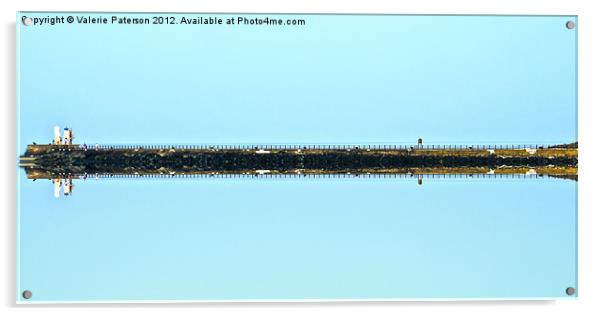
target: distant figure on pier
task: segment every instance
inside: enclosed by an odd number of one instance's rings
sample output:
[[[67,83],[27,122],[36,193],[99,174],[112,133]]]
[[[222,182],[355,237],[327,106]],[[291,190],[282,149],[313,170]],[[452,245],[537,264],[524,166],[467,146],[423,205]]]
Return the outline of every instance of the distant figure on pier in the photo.
[[[422,138],[419,138],[418,141],[418,148],[422,148],[423,141]]]

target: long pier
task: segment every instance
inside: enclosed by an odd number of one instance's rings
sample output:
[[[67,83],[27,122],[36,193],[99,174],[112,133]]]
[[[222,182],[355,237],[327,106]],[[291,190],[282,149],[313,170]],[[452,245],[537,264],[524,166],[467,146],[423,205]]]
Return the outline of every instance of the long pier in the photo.
[[[46,145],[30,144],[20,159],[20,165],[30,180],[49,179],[54,183],[54,195],[59,198],[62,188],[65,196],[73,193],[73,180],[102,179],[280,179],[415,179],[420,186],[424,179],[533,179],[557,178],[578,181],[578,143],[552,146],[536,145],[367,145],[96,145],[58,144]]]
[[[196,146],[184,145],[179,146],[167,145],[99,145],[90,147],[85,145],[28,145],[25,154],[21,157],[20,164],[26,171],[29,178],[63,178],[94,174],[145,176],[208,175],[229,174],[252,175],[367,175],[418,174],[464,174],[468,175],[489,174],[533,174],[577,177],[578,151],[576,144],[551,146],[491,145],[321,145],[256,145],[200,145]]]

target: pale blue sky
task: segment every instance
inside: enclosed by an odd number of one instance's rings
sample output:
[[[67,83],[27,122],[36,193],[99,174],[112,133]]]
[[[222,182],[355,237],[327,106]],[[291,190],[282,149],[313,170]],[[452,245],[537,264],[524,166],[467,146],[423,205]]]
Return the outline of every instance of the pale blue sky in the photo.
[[[77,143],[409,143],[420,137],[431,143],[562,143],[576,140],[575,31],[563,26],[570,17],[442,16],[381,16],[307,15],[305,27],[143,26],[95,26],[91,25],[19,26],[19,154],[28,142],[50,143],[54,125],[74,127]],[[576,286],[576,182],[564,180],[503,180],[427,181],[420,187],[412,180],[278,180],[274,181],[200,180],[99,180],[75,181],[74,196],[53,198],[51,181],[28,181],[21,170],[19,181],[19,260],[17,292],[31,290],[35,301],[85,300],[212,299],[449,298],[508,298],[565,297],[565,287]]]
[[[555,143],[576,141],[576,94],[575,76],[576,30],[567,30],[564,25],[570,17],[442,16],[319,16],[305,16],[307,26],[299,27],[136,25],[132,26],[90,25],[20,26],[20,146],[33,142],[50,142],[54,125],[74,127],[77,142],[100,143],[406,143],[421,137],[427,142],[532,143]]]

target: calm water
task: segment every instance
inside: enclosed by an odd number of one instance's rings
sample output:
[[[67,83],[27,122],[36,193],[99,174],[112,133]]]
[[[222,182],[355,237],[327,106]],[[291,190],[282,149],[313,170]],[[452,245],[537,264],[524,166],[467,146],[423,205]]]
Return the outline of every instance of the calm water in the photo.
[[[502,180],[425,180],[421,187],[414,180],[396,179],[264,179],[89,180],[76,182],[72,196],[54,199],[50,180],[27,181],[22,173],[19,222],[19,288],[32,290],[35,301],[88,300],[171,300],[413,298],[514,298],[567,297],[564,291],[569,286],[576,287],[576,182],[550,179]]]

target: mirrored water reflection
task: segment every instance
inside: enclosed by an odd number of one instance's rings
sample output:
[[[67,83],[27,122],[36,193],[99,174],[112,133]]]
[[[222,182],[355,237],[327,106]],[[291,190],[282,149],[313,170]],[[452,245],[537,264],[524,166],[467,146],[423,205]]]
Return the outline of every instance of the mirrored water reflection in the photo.
[[[19,288],[32,290],[35,301],[90,300],[218,300],[281,299],[506,298],[566,298],[565,289],[576,285],[576,181],[561,179],[425,179],[419,186],[415,179],[172,179],[103,179],[74,183],[78,193],[67,198],[55,199],[50,189],[51,181],[30,181],[21,173]]]

